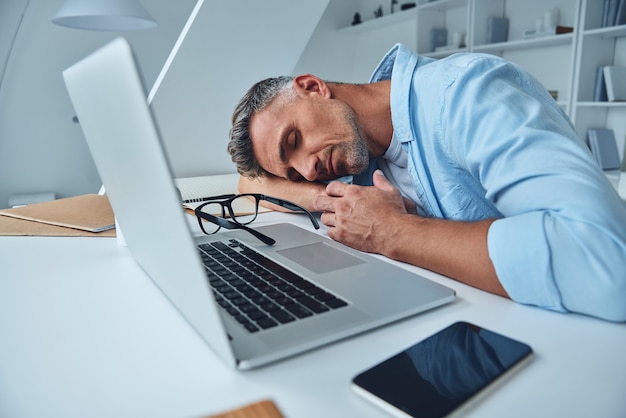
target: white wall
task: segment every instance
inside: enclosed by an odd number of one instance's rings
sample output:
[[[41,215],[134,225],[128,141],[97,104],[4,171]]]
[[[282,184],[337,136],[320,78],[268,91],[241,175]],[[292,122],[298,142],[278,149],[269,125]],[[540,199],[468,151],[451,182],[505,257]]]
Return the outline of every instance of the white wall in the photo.
[[[175,173],[178,177],[209,174],[236,172],[226,150],[232,112],[237,102],[253,83],[270,76],[291,74],[328,4],[328,0],[241,0],[205,3],[152,103],[153,108]]]
[[[310,73],[329,81],[349,82],[353,81],[354,62],[356,55],[355,44],[356,40],[355,35],[338,32],[339,29],[350,25],[354,13],[359,10],[361,0],[332,0],[325,11],[293,71],[294,75]]]
[[[207,0],[180,53],[153,101],[154,111],[178,175],[187,175],[232,171],[233,167],[225,150],[232,109],[239,98],[252,83],[265,76],[291,73],[327,5],[329,0],[265,0],[213,1]],[[55,26],[50,20],[62,4],[62,0],[0,0],[0,69],[7,63],[0,89],[0,208],[8,206],[8,197],[13,194],[53,191],[60,197],[96,192],[101,184],[78,123],[71,122],[74,114],[61,77],[61,71],[118,35],[114,33],[82,31]],[[148,91],[152,86],[196,0],[143,0],[142,4],[160,24],[156,29],[124,34],[134,47]],[[19,25],[11,54],[7,56],[16,29]]]
[[[50,191],[56,192],[58,197],[62,197],[99,191],[100,181],[79,126],[71,121],[74,114],[61,77],[61,71],[119,34],[74,30],[53,25],[50,20],[62,4],[62,0],[1,0],[0,5],[0,23],[2,39],[0,43],[0,63],[7,62],[0,90],[0,207],[7,207],[9,195]],[[151,84],[159,71],[193,5],[196,0],[157,1],[145,1],[145,6],[160,24],[157,29],[125,34],[137,51],[137,56],[147,84]],[[10,57],[7,52],[14,36],[15,40]],[[21,20],[19,31],[15,33]]]

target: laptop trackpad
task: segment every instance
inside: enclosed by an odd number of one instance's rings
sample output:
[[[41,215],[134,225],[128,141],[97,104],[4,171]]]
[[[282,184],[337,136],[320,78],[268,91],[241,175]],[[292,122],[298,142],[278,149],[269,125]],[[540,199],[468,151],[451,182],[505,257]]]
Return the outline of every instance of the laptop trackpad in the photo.
[[[364,263],[364,261],[335,247],[322,242],[318,242],[310,244],[278,251],[275,252],[318,274],[326,273]]]

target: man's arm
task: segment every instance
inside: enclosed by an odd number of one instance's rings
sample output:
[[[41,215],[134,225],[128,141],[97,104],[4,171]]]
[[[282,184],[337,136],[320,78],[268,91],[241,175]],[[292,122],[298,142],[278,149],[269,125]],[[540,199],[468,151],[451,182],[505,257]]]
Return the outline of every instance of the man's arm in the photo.
[[[326,185],[321,183],[316,183],[304,181],[294,182],[268,174],[265,176],[252,179],[244,176],[240,176],[238,187],[239,193],[259,193],[288,200],[301,206],[311,211],[314,211],[313,202],[317,195],[324,192]],[[262,201],[261,204],[275,210],[286,211],[284,208]]]
[[[366,187],[347,185],[337,182],[331,183],[326,189],[326,195],[319,195],[315,202],[315,208],[324,212],[321,219],[323,223],[329,226],[328,233],[330,237],[351,247],[364,251],[380,254],[443,274],[480,289],[503,296],[508,296],[498,279],[494,268],[489,256],[487,244],[487,232],[493,220],[486,220],[478,222],[462,222],[438,219],[427,219],[407,212],[401,194],[385,179],[381,171],[374,173],[374,187]]]

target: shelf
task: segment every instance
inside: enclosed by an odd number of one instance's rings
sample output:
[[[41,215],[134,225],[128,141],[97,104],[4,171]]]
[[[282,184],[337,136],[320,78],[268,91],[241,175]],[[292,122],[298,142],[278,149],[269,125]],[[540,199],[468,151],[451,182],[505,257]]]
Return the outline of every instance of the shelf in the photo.
[[[621,25],[619,26],[615,26],[599,28],[587,30],[582,34],[585,36],[593,36],[603,38],[605,39],[610,38],[614,38],[626,36],[626,25]]]
[[[579,102],[575,103],[577,107],[596,108],[625,108],[626,110],[626,102],[602,102],[586,101],[582,101],[584,102]]]
[[[475,52],[492,53],[497,51],[514,50],[563,45],[572,43],[574,38],[573,33],[566,33],[557,35],[547,36],[531,39],[480,45],[475,45],[471,51]]]
[[[413,19],[416,19],[416,7],[410,9],[383,16],[379,18],[374,18],[363,22],[359,24],[346,27],[339,29],[340,32],[347,33],[357,33],[376,29]]]
[[[432,1],[418,5],[419,10],[422,11],[427,10],[446,11],[448,10],[466,6],[468,5],[468,0],[436,0]]]

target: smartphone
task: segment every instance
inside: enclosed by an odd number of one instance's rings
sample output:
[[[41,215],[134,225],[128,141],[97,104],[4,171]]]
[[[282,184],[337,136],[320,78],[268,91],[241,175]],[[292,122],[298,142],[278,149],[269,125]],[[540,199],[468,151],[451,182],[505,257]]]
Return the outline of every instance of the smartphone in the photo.
[[[532,357],[532,349],[526,344],[466,322],[456,322],[426,339],[358,374],[352,381],[352,387],[356,393],[366,398],[393,415],[400,417],[421,417],[428,418],[454,416],[462,413],[486,393],[488,388],[495,387],[494,383],[503,381],[505,377],[528,362]]]

